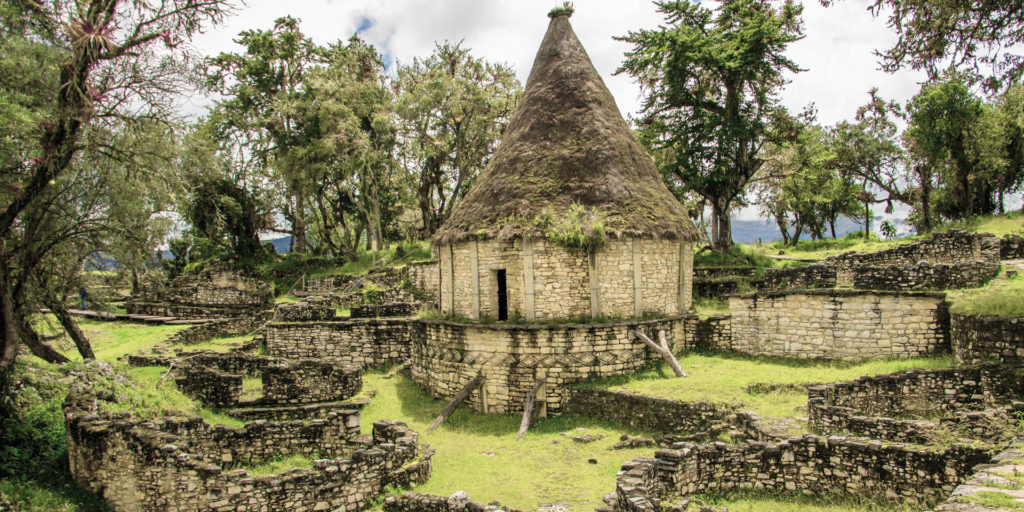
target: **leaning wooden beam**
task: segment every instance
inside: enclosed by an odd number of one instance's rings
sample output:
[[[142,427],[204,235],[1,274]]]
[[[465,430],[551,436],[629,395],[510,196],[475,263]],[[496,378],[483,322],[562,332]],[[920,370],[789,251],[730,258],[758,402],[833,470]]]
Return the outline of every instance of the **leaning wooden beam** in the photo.
[[[638,331],[632,331],[639,339],[662,356],[673,370],[677,377],[688,377],[682,368],[678,361],[669,348],[664,330],[659,330],[659,337],[660,345],[655,343],[646,335]]]
[[[459,391],[430,426],[426,433],[432,432],[452,415],[456,409],[471,393],[475,389],[481,385],[485,380],[482,371],[463,388]]]
[[[528,396],[525,404],[523,416],[517,437],[516,442],[521,441],[532,422],[532,418],[535,400],[540,388],[544,383],[544,379],[537,379]]]

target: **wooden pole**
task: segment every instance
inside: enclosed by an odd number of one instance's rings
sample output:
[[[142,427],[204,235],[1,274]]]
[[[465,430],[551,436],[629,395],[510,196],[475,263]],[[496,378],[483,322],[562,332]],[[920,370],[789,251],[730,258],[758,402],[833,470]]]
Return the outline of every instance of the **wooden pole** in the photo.
[[[654,350],[662,356],[674,371],[676,377],[687,377],[687,375],[669,348],[664,330],[659,330],[659,337],[660,345],[655,343],[648,337],[644,334],[638,331],[632,331],[643,343]]]
[[[483,383],[485,379],[483,373],[481,372],[463,388],[455,396],[444,409],[427,430],[427,433],[432,432],[451,416],[459,405],[470,395],[472,391]]]
[[[523,416],[517,437],[516,442],[520,441],[524,436],[529,427],[532,422],[532,414],[534,407],[535,400],[539,390],[544,383],[544,379],[537,379],[528,396],[525,404]]]

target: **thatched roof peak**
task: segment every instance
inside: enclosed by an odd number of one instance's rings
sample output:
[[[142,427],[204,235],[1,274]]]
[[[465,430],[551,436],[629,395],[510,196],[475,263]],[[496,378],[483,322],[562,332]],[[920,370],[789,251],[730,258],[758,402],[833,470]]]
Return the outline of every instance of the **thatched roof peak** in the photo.
[[[464,199],[434,237],[435,243],[448,243],[471,239],[508,238],[541,238],[560,218],[582,209],[601,224],[607,236],[697,240],[700,236],[684,209],[662,181],[655,164],[628,127],[613,98],[572,29],[567,15],[552,16],[546,35],[538,51],[521,102],[512,117],[499,147]]]

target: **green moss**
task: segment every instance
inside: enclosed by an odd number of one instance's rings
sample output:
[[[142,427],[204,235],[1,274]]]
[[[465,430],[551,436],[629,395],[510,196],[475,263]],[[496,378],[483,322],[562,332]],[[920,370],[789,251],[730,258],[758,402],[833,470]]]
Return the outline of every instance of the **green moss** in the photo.
[[[314,460],[322,458],[319,454],[312,457],[300,454],[293,454],[293,455],[273,457],[259,464],[235,466],[224,469],[228,470],[243,469],[252,477],[263,476],[279,474],[295,468],[304,469],[312,469]]]
[[[588,211],[583,205],[573,203],[565,213],[557,212],[551,209],[547,209],[535,219],[534,224],[544,235],[546,240],[563,246],[570,249],[578,249],[592,251],[600,247],[605,241],[605,216],[601,211],[593,210]]]

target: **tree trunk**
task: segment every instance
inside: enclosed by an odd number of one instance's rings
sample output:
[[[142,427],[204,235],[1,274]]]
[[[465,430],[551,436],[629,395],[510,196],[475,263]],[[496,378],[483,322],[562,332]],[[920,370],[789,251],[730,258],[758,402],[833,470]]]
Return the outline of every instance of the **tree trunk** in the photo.
[[[5,266],[0,263],[0,369],[8,368],[13,364],[17,356],[19,339],[13,307],[13,299],[10,294],[10,289]]]
[[[292,230],[294,245],[293,249],[295,252],[304,253],[308,251],[308,242],[306,238],[306,228],[304,215],[305,211],[305,199],[301,193],[295,193],[295,208],[293,212],[292,223]]]
[[[532,416],[537,393],[544,383],[544,379],[537,379],[528,396],[524,407],[524,411],[516,441],[517,442],[523,438],[533,420]]]
[[[64,304],[52,298],[46,298],[45,302],[47,306],[56,317],[74,342],[79,352],[85,360],[96,359],[88,339],[78,326],[74,319]]]
[[[731,220],[729,216],[729,200],[724,198],[717,198],[712,202],[713,208],[713,217],[712,221],[713,225],[713,237],[712,246],[717,251],[727,251],[733,244],[731,234]]]
[[[68,358],[41,340],[41,339],[25,318],[18,318],[16,321],[18,325],[18,331],[22,340],[29,348],[33,354],[50,363],[59,364],[70,362]]]
[[[658,353],[670,366],[677,377],[688,377],[668,346],[666,336],[664,330],[660,330],[658,334],[660,345],[655,343],[648,337],[644,334],[638,331],[632,331],[643,343]]]
[[[865,241],[870,241],[870,222],[871,218],[870,211],[870,204],[867,200],[864,203],[865,208],[864,227],[864,235]]]
[[[473,390],[482,385],[485,379],[483,373],[479,373],[475,378],[468,383],[465,387],[460,390],[444,409],[427,430],[427,433],[432,432],[451,416],[459,405],[470,395]]]
[[[922,229],[926,233],[932,232],[932,225],[930,201],[931,189],[931,170],[926,168],[925,164],[919,164],[915,169],[918,175],[919,181],[921,201]]]

